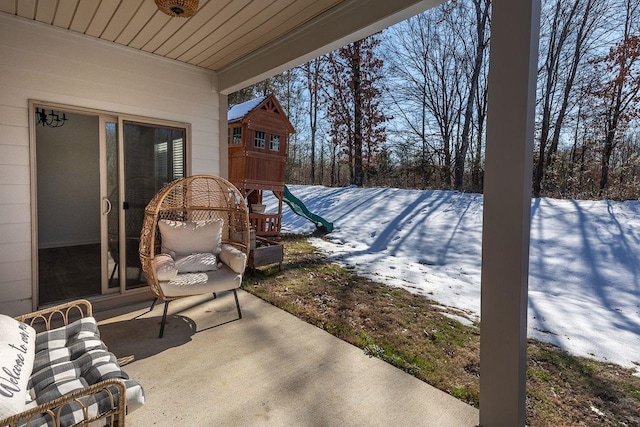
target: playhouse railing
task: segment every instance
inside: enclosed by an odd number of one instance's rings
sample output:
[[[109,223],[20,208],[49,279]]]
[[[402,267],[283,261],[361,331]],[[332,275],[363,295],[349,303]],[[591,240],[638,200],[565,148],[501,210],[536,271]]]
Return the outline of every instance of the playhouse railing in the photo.
[[[267,237],[272,237],[280,235],[282,216],[278,214],[262,214],[252,213],[248,215],[251,226],[256,232],[256,236]]]

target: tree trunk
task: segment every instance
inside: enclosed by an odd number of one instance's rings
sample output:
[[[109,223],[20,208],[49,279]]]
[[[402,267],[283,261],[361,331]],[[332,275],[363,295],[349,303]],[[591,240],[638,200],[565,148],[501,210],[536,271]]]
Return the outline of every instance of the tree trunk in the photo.
[[[559,75],[559,66],[563,50],[569,34],[570,24],[573,20],[579,0],[575,0],[567,17],[563,16],[564,0],[556,0],[553,18],[551,25],[551,33],[547,48],[545,62],[543,69],[546,74],[543,89],[543,105],[537,163],[535,164],[535,168],[533,180],[533,193],[534,197],[540,197],[542,190],[547,163],[546,159],[547,147],[549,143],[549,139],[551,120],[553,97],[555,93]]]
[[[310,183],[315,185],[315,160],[316,140],[317,124],[318,102],[318,89],[319,59],[317,58],[306,64],[307,78],[309,97],[309,115],[311,147],[310,150]],[[312,68],[312,64],[315,66]]]
[[[615,135],[619,120],[620,112],[620,105],[621,89],[618,94],[614,107],[612,109],[611,118],[607,125],[607,130],[603,146],[601,162],[601,176],[599,190],[601,196],[608,185],[610,161],[615,145]]]
[[[568,76],[564,81],[564,89],[561,104],[554,125],[554,130],[546,157],[546,170],[552,165],[555,155],[557,152],[561,133],[568,110],[570,106],[570,98],[578,71],[578,69],[586,53],[584,48],[590,35],[593,31],[599,19],[598,11],[595,8],[596,0],[587,0],[582,15],[576,37]]]
[[[478,0],[473,0],[476,16],[476,30],[477,43],[470,85],[465,107],[463,128],[461,136],[461,142],[455,154],[454,175],[454,189],[459,190],[463,189],[465,164],[470,138],[471,125],[473,118],[473,107],[478,87],[479,76],[482,68],[484,53],[486,46],[485,34],[487,23],[489,16],[489,9],[490,1]]]
[[[337,144],[334,143],[332,147],[331,154],[331,160],[330,181],[330,186],[332,187],[336,186],[336,156]]]
[[[360,41],[352,43],[353,49],[353,54],[351,64],[352,68],[354,111],[354,128],[353,143],[354,165],[352,184],[362,188],[364,179],[363,164],[363,152],[362,125],[363,103],[361,90],[360,49]]]

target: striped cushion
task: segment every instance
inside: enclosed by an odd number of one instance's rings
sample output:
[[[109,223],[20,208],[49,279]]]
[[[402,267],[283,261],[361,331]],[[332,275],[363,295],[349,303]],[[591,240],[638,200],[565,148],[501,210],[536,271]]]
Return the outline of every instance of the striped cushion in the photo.
[[[33,372],[30,378],[28,387],[32,402],[28,402],[28,406],[32,406],[50,401],[63,395],[110,378],[124,378],[127,388],[127,406],[129,412],[144,404],[144,392],[138,383],[130,379],[119,366],[116,358],[107,348],[101,340],[96,322],[93,317],[87,317],[60,328],[37,334],[35,346],[36,351]],[[102,391],[91,397],[91,402],[85,402],[89,409],[89,414],[98,414],[110,408],[110,399],[107,392]],[[64,407],[62,411],[62,426],[72,425],[83,420],[82,406],[75,403]],[[30,426],[47,426],[51,421],[50,417],[43,414],[39,419],[33,420]],[[114,387],[111,391],[118,395]]]

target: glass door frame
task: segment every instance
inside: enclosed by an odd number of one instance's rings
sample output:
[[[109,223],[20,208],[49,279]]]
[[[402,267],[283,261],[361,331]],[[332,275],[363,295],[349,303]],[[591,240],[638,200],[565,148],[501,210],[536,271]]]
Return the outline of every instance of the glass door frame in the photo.
[[[126,248],[123,243],[126,232],[124,227],[125,217],[123,205],[125,187],[124,178],[124,122],[131,122],[175,128],[181,128],[185,130],[184,174],[189,177],[192,173],[192,131],[190,123],[139,116],[39,100],[32,99],[28,100],[29,123],[29,135],[31,198],[31,235],[32,309],[36,310],[40,307],[39,294],[38,220],[37,164],[36,147],[36,135],[35,111],[36,107],[50,109],[67,111],[79,114],[93,115],[99,117],[100,161],[101,245],[102,258],[101,263],[102,274],[101,285],[101,295],[89,296],[88,299],[128,295],[145,292],[147,287],[127,289],[126,284],[126,274],[122,274],[127,266],[118,265],[120,286],[109,289],[108,242],[106,222],[107,215],[103,215],[105,207],[103,197],[107,197],[106,168],[106,136],[105,123],[110,122],[117,123],[118,165],[118,199],[117,204],[118,214],[119,256],[120,260],[124,260],[126,256]]]
[[[123,171],[122,163],[122,151],[123,145],[118,116],[102,114],[99,117],[100,185],[101,217],[100,221],[101,229],[101,295],[107,295],[115,293],[123,293],[122,266],[122,262],[117,263],[119,287],[109,288],[110,277],[109,254],[109,215],[115,209],[118,216],[117,224],[118,232],[118,260],[124,260],[123,255],[126,256],[123,252],[122,246],[122,226],[124,218],[122,212],[122,179],[121,179]],[[116,152],[118,157],[116,175],[118,194],[118,200],[111,200],[108,185],[109,176],[108,153],[108,146],[106,127],[107,123],[114,123],[116,126]]]

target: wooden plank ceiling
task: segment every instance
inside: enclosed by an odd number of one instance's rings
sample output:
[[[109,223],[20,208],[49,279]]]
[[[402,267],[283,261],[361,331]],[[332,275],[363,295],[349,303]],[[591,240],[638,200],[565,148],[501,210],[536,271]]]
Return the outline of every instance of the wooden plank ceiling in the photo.
[[[168,16],[158,10],[153,0],[0,0],[0,11],[65,29],[215,71],[222,69],[237,60],[281,37],[333,7],[344,0],[200,0],[199,8],[195,15],[188,19]]]

